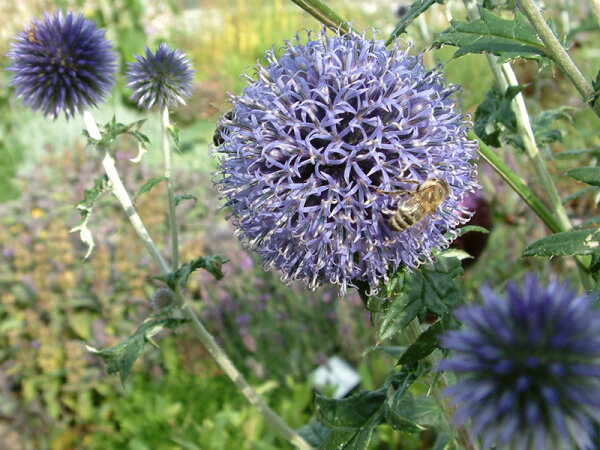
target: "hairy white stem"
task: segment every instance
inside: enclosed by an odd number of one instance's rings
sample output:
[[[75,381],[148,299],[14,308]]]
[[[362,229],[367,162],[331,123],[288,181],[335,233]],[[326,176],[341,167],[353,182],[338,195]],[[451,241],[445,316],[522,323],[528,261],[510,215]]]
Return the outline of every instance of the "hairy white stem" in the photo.
[[[177,286],[175,290],[175,300],[184,315],[191,323],[196,336],[226,374],[251,404],[256,408],[266,421],[272,425],[292,444],[302,450],[308,450],[312,448],[309,444],[263,401],[231,361],[222,348],[218,345],[213,337],[205,328]],[[129,219],[131,224],[146,247],[152,258],[163,274],[169,273],[170,269],[158,250],[137,212],[125,187],[117,171],[114,161],[105,147],[96,146],[102,159],[102,163],[112,187],[112,192],[118,200]],[[102,136],[92,115],[86,110],[83,114],[83,120],[90,137],[96,140],[100,140]]]

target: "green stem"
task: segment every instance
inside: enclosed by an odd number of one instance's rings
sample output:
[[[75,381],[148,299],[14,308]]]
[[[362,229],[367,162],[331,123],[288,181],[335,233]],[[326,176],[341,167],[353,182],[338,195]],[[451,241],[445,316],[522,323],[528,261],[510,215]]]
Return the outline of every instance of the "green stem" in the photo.
[[[161,112],[162,138],[162,143],[164,159],[164,174],[167,184],[167,191],[169,214],[169,223],[171,239],[172,257],[172,264],[173,270],[177,270],[179,265],[178,258],[179,254],[178,243],[178,229],[176,215],[176,209],[174,193],[174,184],[172,171],[171,148],[169,141],[169,136],[168,129],[170,125],[168,108],[164,106]]]
[[[111,191],[119,201],[123,210],[124,210],[138,236],[143,243],[155,263],[162,272],[169,273],[169,267],[163,259],[137,212],[125,187],[117,171],[114,160],[105,146],[96,146],[97,150],[101,158],[102,164],[107,175],[111,183]],[[92,115],[89,111],[83,111],[83,120],[86,128],[91,138],[100,141],[102,136]]]
[[[514,0],[517,5],[532,25],[545,45],[547,51],[554,61],[571,81],[586,103],[593,108],[594,112],[600,117],[600,101],[594,101],[594,90],[577,67],[545,21],[539,9],[535,4],[533,0]]]
[[[445,396],[443,391],[448,385],[443,374],[438,375],[437,379],[430,373],[426,376],[427,382],[431,385],[430,389],[439,405],[448,425],[453,428],[456,428],[457,439],[464,450],[477,450],[478,446],[476,440],[472,435],[469,428],[464,424],[457,427],[452,425],[452,418],[456,411],[456,407],[453,403],[451,397]],[[422,332],[418,319],[414,319],[403,331],[411,343],[415,342]],[[433,355],[429,355],[427,358],[432,367],[436,367],[437,362]]]
[[[468,139],[477,140],[479,145],[477,150],[479,154],[507,183],[525,202],[548,227],[554,233],[567,231],[571,228],[565,228],[551,213],[543,204],[540,200],[497,155],[470,130],[468,134]],[[575,254],[575,259],[580,273],[582,282],[584,286],[588,290],[592,288],[592,283],[589,277],[589,261],[584,257]]]
[[[541,201],[495,153],[470,130],[468,134],[468,138],[473,140],[475,139],[479,142],[478,151],[480,155],[509,185],[513,189],[550,229],[554,233],[566,231]]]
[[[319,21],[329,27],[336,30],[339,29],[347,34],[351,28],[348,22],[345,20],[325,4],[319,0],[291,0],[291,1],[310,14]]]
[[[599,25],[600,25],[600,0],[590,0],[591,5]]]
[[[241,373],[233,364],[224,351],[216,342],[212,336],[205,328],[189,304],[183,296],[178,286],[175,291],[176,302],[186,318],[191,322],[194,333],[222,369],[251,404],[256,407],[266,421],[275,427],[283,437],[298,448],[304,450],[313,448],[266,404],[261,399],[254,389],[250,386]],[[158,250],[136,210],[115,166],[114,161],[105,147],[97,147],[101,157],[103,165],[112,187],[112,192],[118,200],[128,217],[132,226],[146,247],[152,258],[163,274],[167,274],[171,271],[168,265]],[[100,140],[102,136],[93,117],[89,111],[84,111],[83,120],[90,137],[96,140]]]
[[[511,108],[514,112],[517,120],[517,130],[522,140],[526,152],[542,184],[543,189],[547,194],[551,209],[555,213],[558,220],[564,229],[570,229],[571,225],[555,185],[536,143],[529,116],[522,93],[518,93],[513,100],[511,104]],[[497,85],[503,93],[510,86],[518,86],[518,81],[512,67],[507,63],[499,65],[496,55],[486,54],[490,68],[494,76]],[[472,0],[463,0],[470,20],[476,20],[481,17],[476,3]]]

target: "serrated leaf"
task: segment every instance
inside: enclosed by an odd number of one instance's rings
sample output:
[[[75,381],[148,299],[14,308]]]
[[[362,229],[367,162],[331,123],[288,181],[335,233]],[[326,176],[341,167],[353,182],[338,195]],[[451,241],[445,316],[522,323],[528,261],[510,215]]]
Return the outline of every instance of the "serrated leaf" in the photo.
[[[388,45],[398,36],[406,32],[407,26],[414,21],[417,17],[423,13],[428,9],[434,4],[443,4],[445,0],[415,0],[411,5],[409,10],[401,19],[397,24],[395,28],[386,42],[386,45]]]
[[[76,206],[80,213],[80,221],[73,227],[68,232],[79,232],[80,240],[88,247],[83,259],[87,259],[91,253],[95,245],[93,236],[87,225],[93,210],[93,207],[98,198],[106,192],[110,191],[110,183],[107,176],[105,175],[94,180],[93,188],[84,190],[84,198]]]
[[[531,125],[535,140],[539,147],[553,142],[562,141],[562,131],[553,127],[555,121],[559,119],[564,119],[572,123],[572,119],[568,112],[574,108],[563,106],[561,107],[544,111],[531,119]],[[520,149],[524,149],[523,141],[519,133],[516,132],[506,137],[506,141],[510,144]]]
[[[438,335],[444,331],[444,327],[442,322],[438,321],[421,334],[413,344],[409,346],[397,362],[398,365],[409,364],[416,362],[426,357],[434,351],[439,346]]]
[[[134,205],[141,195],[145,194],[151,190],[161,182],[166,181],[166,177],[162,175],[152,177],[145,182],[138,190],[135,194],[133,200]]]
[[[520,11],[516,10],[514,20],[504,19],[483,8],[481,12],[481,18],[477,20],[468,22],[456,21],[451,21],[451,26],[446,30],[440,33],[434,43],[435,46],[450,45],[460,47],[453,56],[456,58],[471,53],[478,53],[487,52],[498,56],[498,62],[502,63],[519,58],[535,60],[542,64],[550,63],[551,61],[545,51],[545,47],[532,26]]]
[[[562,203],[565,204],[574,199],[584,195],[591,192],[599,192],[599,188],[594,186],[589,186],[585,188],[575,192],[569,195],[562,200]]]
[[[147,136],[140,132],[139,130],[146,120],[144,119],[132,122],[128,124],[124,124],[116,121],[116,117],[113,115],[111,121],[102,126],[98,127],[102,136],[100,140],[95,140],[90,137],[85,129],[84,133],[92,144],[102,146],[109,147],[114,141],[119,134],[128,134],[135,138],[144,147],[150,142]]]
[[[588,149],[577,149],[567,150],[563,152],[556,154],[554,157],[558,159],[576,159],[582,156],[591,156],[596,157],[600,156],[600,148],[595,147]]]
[[[177,151],[182,151],[180,150],[179,137],[180,129],[175,125],[174,124],[170,124],[167,128],[167,130],[173,141],[175,147]]]
[[[420,314],[429,311],[441,317],[449,326],[452,322],[451,309],[460,302],[461,296],[458,285],[454,279],[463,273],[460,261],[456,258],[449,258],[440,256],[434,265],[427,265],[411,273],[403,275],[403,283],[396,292],[391,293],[389,306],[384,315],[378,331],[379,342],[390,338],[403,329]]]
[[[371,438],[374,429],[384,420],[383,409],[387,389],[380,389],[374,392],[364,391],[346,399],[328,399],[318,394],[315,400],[316,406],[316,417],[323,425],[331,429],[331,431],[320,447],[325,449],[340,448],[366,448]]]
[[[121,383],[124,383],[133,365],[143,350],[145,343],[150,341],[152,336],[166,328],[174,329],[186,321],[184,319],[168,318],[161,319],[149,319],[142,323],[134,333],[126,341],[122,342],[111,348],[100,350],[87,346],[87,349],[93,353],[99,355],[107,366],[107,374],[119,374]]]
[[[328,436],[330,434],[331,430],[323,425],[315,419],[313,418],[304,426],[297,430],[298,434],[308,443],[312,446],[316,448],[320,447],[324,442]]]
[[[600,278],[600,251],[597,251],[592,254],[590,265],[590,273],[591,273],[594,280],[598,281]]]
[[[177,206],[181,201],[186,200],[193,200],[195,204],[196,200],[197,202],[197,198],[195,195],[189,194],[178,194],[176,195],[175,196],[175,205]]]
[[[175,291],[177,283],[178,284],[184,287],[187,282],[189,275],[199,269],[203,269],[209,272],[218,280],[222,279],[224,275],[222,271],[222,265],[229,261],[218,255],[211,255],[213,256],[200,257],[182,264],[175,272],[171,272],[167,274],[152,277],[152,278],[165,282],[169,288]]]
[[[594,166],[590,167],[581,167],[570,170],[567,173],[567,175],[577,180],[585,183],[590,185],[600,187],[600,166]]]
[[[397,430],[412,433],[424,429],[407,415],[405,409],[401,407],[402,403],[407,395],[410,398],[409,389],[413,382],[417,379],[427,370],[426,366],[418,364],[404,365],[399,372],[392,373],[386,380],[385,384],[387,388],[384,416],[388,425]]]
[[[457,229],[457,233],[455,235],[457,238],[467,233],[472,232],[479,232],[484,234],[488,234],[491,232],[485,228],[481,226],[473,225],[467,225]]]
[[[487,144],[496,147],[501,147],[500,135],[502,131],[500,125],[504,125],[510,132],[517,132],[517,120],[516,115],[512,108],[512,101],[524,87],[522,84],[517,86],[509,86],[503,94],[495,87],[488,91],[482,103],[477,107],[474,118],[474,130],[478,137]]]
[[[585,255],[592,254],[600,250],[600,229],[585,229],[575,230],[557,233],[543,238],[529,245],[523,253],[523,256],[554,256],[577,255]]]

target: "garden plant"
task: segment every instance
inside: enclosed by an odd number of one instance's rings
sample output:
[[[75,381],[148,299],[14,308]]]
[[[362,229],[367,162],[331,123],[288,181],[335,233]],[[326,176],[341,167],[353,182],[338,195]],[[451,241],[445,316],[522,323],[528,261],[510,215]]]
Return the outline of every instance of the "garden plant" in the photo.
[[[234,386],[264,419],[264,433],[278,433],[264,448],[382,448],[441,448],[597,449],[600,414],[600,231],[594,210],[599,199],[598,131],[585,135],[574,121],[587,119],[597,131],[600,117],[600,74],[586,77],[573,57],[583,33],[599,33],[600,0],[579,3],[557,0],[558,10],[532,0],[417,0],[399,9],[390,34],[342,16],[321,0],[291,0],[320,24],[264,49],[264,58],[240,77],[246,86],[227,94],[228,105],[210,130],[211,142],[203,147],[216,161],[211,180],[177,169],[185,135],[171,119],[195,96],[192,60],[181,50],[162,41],[131,57],[123,77],[130,101],[148,116],[159,115],[160,174],[142,166],[151,144],[146,118],[123,124],[118,115],[100,125],[92,112],[107,100],[119,80],[116,46],[103,29],[77,11],[52,10],[33,20],[13,39],[8,52],[11,95],[48,120],[79,121],[84,127],[85,149],[74,147],[66,161],[47,156],[54,175],[42,188],[30,174],[20,200],[0,210],[12,217],[23,215],[34,201],[76,200],[78,222],[67,225],[84,247],[71,247],[56,204],[30,210],[34,221],[4,220],[2,263],[25,274],[17,283],[0,279],[8,287],[0,312],[8,349],[1,358],[25,379],[22,394],[31,400],[41,391],[51,419],[61,418],[61,409],[88,409],[77,425],[93,428],[95,396],[111,397],[105,386],[92,393],[80,386],[88,378],[78,360],[102,361],[124,386],[149,346],[162,347],[167,375],[179,379],[178,401],[192,415],[194,384],[229,402],[223,386]],[[297,386],[292,378],[306,378],[315,362],[327,363],[327,356],[339,350],[355,361],[362,360],[365,340],[370,353],[385,353],[384,376],[338,399]],[[461,99],[483,83],[474,76],[459,86],[431,56],[432,50],[453,48],[446,65],[485,59],[486,95],[468,113]],[[499,255],[480,257],[481,271],[465,275],[491,228],[489,198],[503,204],[491,206],[509,225],[526,219],[531,227],[521,236],[512,231],[493,234]],[[118,342],[100,333],[89,309],[106,316],[144,313],[146,318]],[[220,370],[231,380],[197,378],[176,368],[199,360],[185,353],[193,336],[219,368],[204,365],[202,371]],[[557,103],[530,113],[528,99],[537,96],[538,78],[562,86]],[[285,379],[294,405],[260,391],[247,375]],[[169,448],[229,448],[243,444],[215,434],[201,444],[171,436]],[[234,233],[218,234],[222,222],[197,189],[217,198]],[[321,341],[323,353],[304,360],[289,350],[306,351],[305,336]],[[328,342],[334,323],[327,305],[339,303],[340,342]],[[50,387],[27,373],[58,373],[58,365],[65,369]],[[67,329],[75,335],[59,353],[49,344]],[[237,240],[242,244],[222,254],[211,251],[218,240]],[[141,268],[121,244],[134,241],[144,256]],[[286,335],[262,333],[260,328],[277,321],[287,324]],[[74,257],[89,260],[90,270],[73,276]],[[168,437],[182,417],[166,408],[173,418],[161,433]],[[448,20],[439,32],[427,23],[436,13]],[[91,436],[87,446],[103,448],[112,437]],[[409,26],[418,28],[421,37],[412,44],[405,35]],[[220,283],[236,276],[241,280],[229,293]],[[108,218],[101,233],[91,223],[104,214]],[[71,193],[60,183],[65,177],[81,188]],[[520,82],[517,74],[533,68],[534,79]],[[571,26],[576,11],[588,14],[587,21]],[[63,307],[63,293],[82,302]],[[33,354],[47,357],[39,366],[27,361]],[[239,405],[241,429],[250,413]],[[277,363],[261,363],[266,352],[276,356]],[[256,294],[264,283],[274,292],[264,296]],[[509,258],[498,271],[491,261]],[[220,327],[230,342],[214,338]],[[281,413],[284,408],[301,410],[296,416]],[[34,243],[23,236],[40,233]],[[118,320],[111,328],[127,330]]]

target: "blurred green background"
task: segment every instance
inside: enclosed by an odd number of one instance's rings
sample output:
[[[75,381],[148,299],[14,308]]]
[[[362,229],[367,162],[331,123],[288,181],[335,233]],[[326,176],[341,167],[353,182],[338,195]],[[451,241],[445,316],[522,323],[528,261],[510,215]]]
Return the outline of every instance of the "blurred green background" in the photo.
[[[0,72],[0,439],[2,449],[229,449],[276,449],[288,447],[248,404],[184,327],[159,339],[162,350],[147,349],[123,389],[116,377],[107,376],[100,360],[86,351],[83,343],[106,349],[128,336],[151,311],[148,300],[158,285],[147,279],[154,269],[115,201],[105,195],[89,223],[97,244],[89,260],[82,261],[86,249],[69,229],[79,220],[74,206],[102,171],[94,152],[83,144],[80,121],[46,120],[24,108],[11,94],[8,72]],[[182,153],[175,155],[177,190],[199,198],[180,207],[182,260],[215,253],[231,259],[225,266],[226,276],[220,283],[203,273],[196,273],[188,285],[188,292],[207,325],[263,397],[294,428],[306,424],[313,415],[313,389],[307,374],[332,355],[340,355],[360,371],[363,389],[378,388],[395,363],[393,358],[375,348],[376,334],[358,297],[353,293],[341,300],[332,287],[310,292],[300,286],[284,286],[276,273],[262,271],[258,261],[243,250],[223,216],[210,178],[217,162],[207,153],[217,120],[228,108],[226,92],[240,93],[244,85],[238,75],[250,69],[269,47],[279,48],[300,29],[320,29],[318,23],[287,0],[160,1],[156,0],[28,1],[0,3],[0,66],[9,67],[6,56],[11,38],[35,16],[59,8],[80,11],[105,29],[115,44],[121,65],[118,85],[110,100],[96,112],[98,122],[107,122],[115,113],[120,122],[143,118],[128,99],[122,75],[133,54],[166,41],[189,55],[196,74],[195,91],[187,106],[174,110],[172,118],[182,129]],[[547,232],[488,168],[481,167],[481,181],[495,226],[483,254],[465,275],[465,291],[470,297],[485,279],[497,287],[531,269],[544,273],[573,272],[570,260],[555,260],[550,267],[535,259],[518,259],[526,242]],[[573,103],[573,123],[557,122],[566,139],[544,149],[550,158],[559,151],[599,145],[596,123],[558,72],[538,70],[534,63],[517,63],[514,67],[526,89],[531,112]],[[493,81],[484,57],[473,56],[451,61],[452,49],[427,50],[434,35],[447,26],[448,13],[436,5],[420,24],[411,25],[406,39],[431,67],[441,60],[449,82],[465,85],[462,97],[464,111],[472,114]],[[141,165],[129,161],[136,153],[135,143],[124,138],[114,147],[117,164],[131,193],[160,170],[159,118],[152,114],[142,130],[153,142]],[[385,37],[394,28],[399,2],[332,0],[327,4],[361,28],[373,26]],[[570,11],[567,18],[570,28],[582,27],[573,40],[575,57],[590,79],[599,66],[600,54],[593,44],[599,35],[585,11]],[[160,185],[138,201],[139,210],[156,241],[167,251],[164,191]],[[376,435],[370,448],[427,448],[431,435],[404,436],[383,427]],[[596,208],[592,196],[581,195],[566,203],[571,213],[581,216]],[[562,175],[572,161],[555,160],[551,166],[565,195],[576,189]],[[506,158],[525,178],[531,172],[522,154],[506,151]],[[548,2],[558,15],[561,2]],[[458,4],[450,12],[463,18]]]

